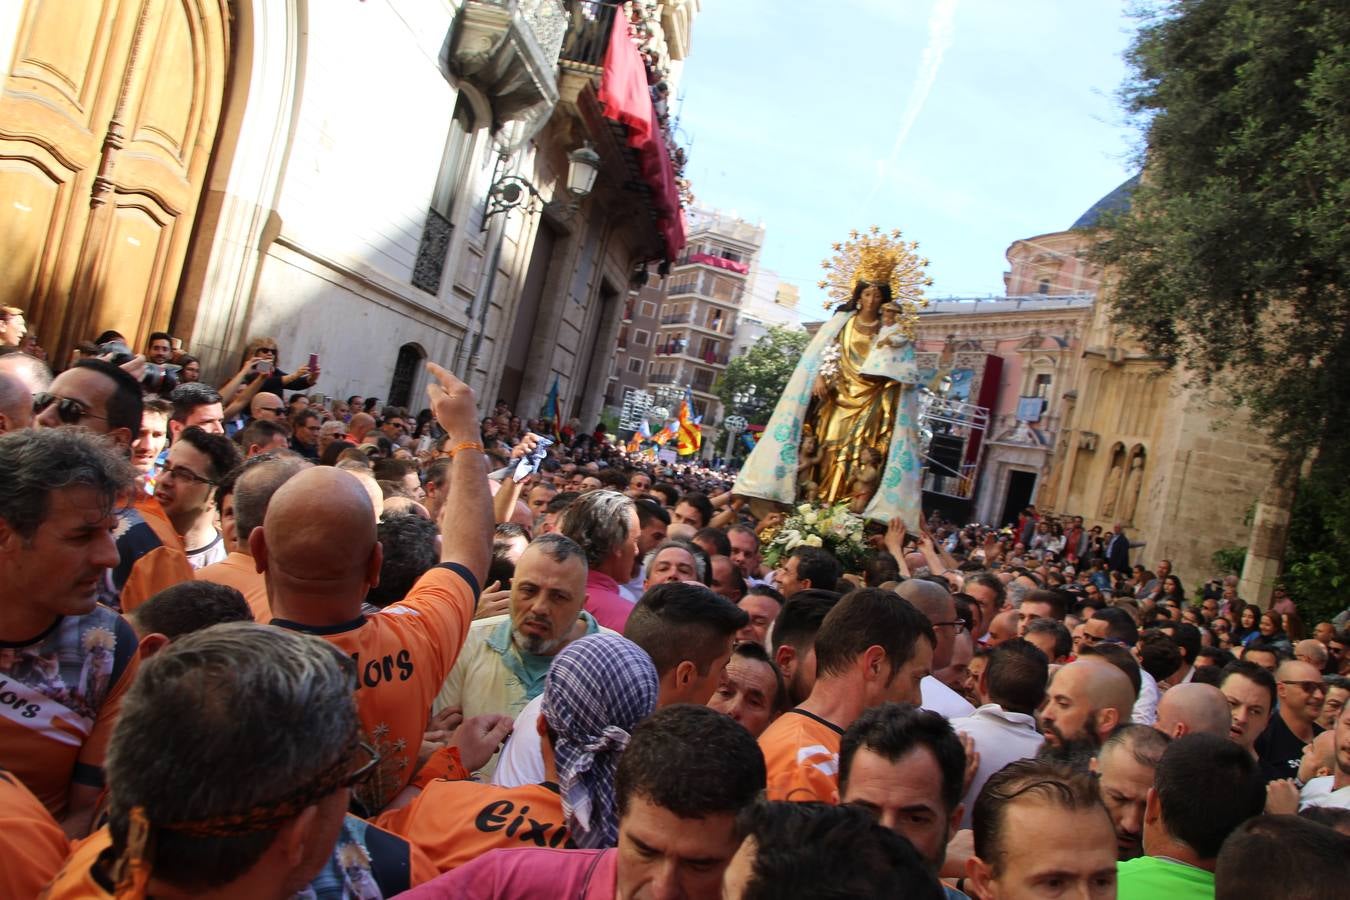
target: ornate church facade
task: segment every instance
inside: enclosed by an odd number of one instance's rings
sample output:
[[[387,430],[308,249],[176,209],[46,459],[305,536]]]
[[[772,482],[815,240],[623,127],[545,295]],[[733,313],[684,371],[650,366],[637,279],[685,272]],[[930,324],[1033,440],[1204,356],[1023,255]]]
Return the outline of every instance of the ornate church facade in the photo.
[[[919,337],[920,351],[971,358],[974,353],[999,357],[1002,383],[991,410],[971,512],[979,521],[1000,522],[1027,502],[1062,516],[1077,516],[1108,531],[1118,521],[1137,546],[1130,558],[1151,568],[1169,558],[1189,593],[1216,572],[1212,554],[1223,548],[1252,547],[1240,594],[1251,602],[1266,602],[1279,572],[1278,540],[1270,540],[1288,509],[1258,509],[1258,501],[1270,498],[1276,458],[1265,435],[1248,416],[1187,385],[1184,372],[1170,371],[1110,319],[1109,281],[1085,259],[1104,211],[1128,202],[1129,182],[1094,205],[1070,229],[1015,241],[1008,249],[1007,298],[984,301],[937,301],[923,314]]]

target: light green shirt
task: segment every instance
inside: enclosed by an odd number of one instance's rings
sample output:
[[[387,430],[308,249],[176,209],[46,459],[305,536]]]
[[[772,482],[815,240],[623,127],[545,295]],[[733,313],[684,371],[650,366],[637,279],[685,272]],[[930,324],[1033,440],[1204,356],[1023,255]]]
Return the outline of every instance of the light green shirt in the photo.
[[[1213,873],[1185,864],[1155,857],[1145,856],[1118,864],[1117,900],[1213,900],[1215,893],[1215,882]]]

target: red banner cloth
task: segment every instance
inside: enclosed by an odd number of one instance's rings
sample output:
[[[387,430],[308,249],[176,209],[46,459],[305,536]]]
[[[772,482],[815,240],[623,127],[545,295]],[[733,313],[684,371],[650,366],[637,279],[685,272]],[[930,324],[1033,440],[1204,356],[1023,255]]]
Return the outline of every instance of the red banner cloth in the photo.
[[[639,166],[644,182],[652,189],[652,202],[657,214],[657,225],[664,239],[666,259],[672,261],[686,244],[685,225],[673,168],[663,134],[657,122],[647,82],[645,67],[637,48],[630,36],[630,26],[626,19],[616,15],[606,54],[598,97],[604,108],[605,116],[624,125],[628,130],[627,144],[638,153]]]
[[[746,264],[704,253],[696,253],[689,256],[689,262],[700,263],[742,274],[748,274],[750,267]]]

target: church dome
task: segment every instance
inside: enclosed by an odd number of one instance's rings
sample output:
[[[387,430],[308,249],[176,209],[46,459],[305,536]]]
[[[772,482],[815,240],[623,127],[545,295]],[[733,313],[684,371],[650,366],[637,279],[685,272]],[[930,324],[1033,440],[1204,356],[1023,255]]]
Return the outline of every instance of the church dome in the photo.
[[[1095,203],[1073,223],[1070,230],[1088,229],[1098,226],[1104,214],[1122,212],[1129,209],[1131,196],[1140,179],[1140,175],[1135,175],[1114,189]]]

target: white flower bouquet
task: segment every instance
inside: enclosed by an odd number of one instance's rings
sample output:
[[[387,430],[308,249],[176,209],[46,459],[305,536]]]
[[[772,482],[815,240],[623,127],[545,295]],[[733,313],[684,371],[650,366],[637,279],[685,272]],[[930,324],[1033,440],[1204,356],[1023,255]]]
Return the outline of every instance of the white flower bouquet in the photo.
[[[837,558],[848,572],[860,572],[864,556],[868,548],[865,536],[865,519],[849,511],[847,501],[830,507],[805,503],[798,505],[780,526],[761,535],[764,544],[763,557],[766,566],[778,568],[795,548],[802,545],[825,549]]]

